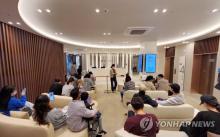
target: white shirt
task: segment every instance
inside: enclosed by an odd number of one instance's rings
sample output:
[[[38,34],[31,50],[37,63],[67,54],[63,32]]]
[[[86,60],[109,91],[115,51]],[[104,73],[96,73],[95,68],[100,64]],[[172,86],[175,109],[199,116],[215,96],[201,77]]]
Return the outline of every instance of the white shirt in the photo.
[[[74,90],[74,86],[71,84],[65,84],[62,89],[62,95],[69,96],[70,96],[70,93],[73,88]]]

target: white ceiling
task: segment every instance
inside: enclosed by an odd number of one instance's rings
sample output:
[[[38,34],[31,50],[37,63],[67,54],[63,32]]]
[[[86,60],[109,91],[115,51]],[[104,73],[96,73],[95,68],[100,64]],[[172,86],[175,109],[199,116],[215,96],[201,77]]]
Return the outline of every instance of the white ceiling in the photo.
[[[16,22],[17,21],[22,22],[21,28],[30,31],[32,29],[42,35],[69,44],[90,47],[113,48],[136,48],[143,43],[147,41],[157,41],[157,45],[165,45],[196,38],[197,37],[215,35],[214,33],[220,26],[220,12],[212,13],[211,11],[216,8],[220,10],[220,0],[137,0],[60,0],[19,0],[19,5],[17,9],[18,0],[0,0],[1,3],[0,8],[0,20],[5,22],[10,21]],[[148,27],[155,27],[149,34],[135,37],[133,36],[128,36],[124,34],[128,27]],[[155,8],[162,9],[167,9],[167,13],[163,14],[160,10],[157,14],[153,12]],[[104,36],[103,32],[110,32],[111,36]],[[97,14],[95,11],[96,8],[99,8],[101,12]],[[55,32],[62,32],[64,35],[56,35]],[[45,9],[50,9],[51,13],[45,12]],[[109,10],[109,13],[104,13],[105,8]],[[25,25],[21,20],[21,17],[29,27]],[[37,9],[42,9],[42,13],[37,12]],[[21,16],[20,19],[18,12],[18,8]],[[183,32],[191,34],[183,35]]]

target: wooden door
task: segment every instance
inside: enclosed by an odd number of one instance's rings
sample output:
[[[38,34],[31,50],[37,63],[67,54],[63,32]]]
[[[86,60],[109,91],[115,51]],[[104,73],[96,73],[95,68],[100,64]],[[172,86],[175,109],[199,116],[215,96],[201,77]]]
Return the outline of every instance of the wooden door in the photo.
[[[173,82],[173,78],[174,64],[174,57],[166,57],[165,62],[165,74],[164,75],[165,79],[169,80],[170,84],[171,83]]]
[[[194,92],[202,94],[208,94],[212,95],[213,91],[215,76],[215,70],[216,66],[217,54],[204,54],[202,55],[194,55],[193,71],[192,78],[192,84],[191,89],[192,87],[192,92]]]

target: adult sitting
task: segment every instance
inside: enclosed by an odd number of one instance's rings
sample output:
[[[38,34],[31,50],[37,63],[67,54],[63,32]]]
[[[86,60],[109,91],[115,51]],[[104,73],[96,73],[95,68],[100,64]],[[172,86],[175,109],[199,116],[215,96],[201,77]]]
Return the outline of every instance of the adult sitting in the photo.
[[[159,74],[157,77],[156,89],[158,90],[169,91],[170,89],[169,85],[170,85],[168,81],[168,80],[165,79],[163,75],[164,74]]]
[[[89,72],[92,82],[93,82],[93,86],[94,84],[95,86],[96,78],[92,72],[91,71]]]
[[[5,115],[10,116],[10,111],[25,111],[25,107],[27,99],[26,94],[26,89],[24,89],[22,90],[20,99],[16,97],[17,93],[17,91],[15,87],[13,86],[5,86],[1,89],[0,94],[0,113],[3,113]]]
[[[138,136],[151,137],[156,137],[156,134],[159,132],[158,121],[155,115],[151,114],[148,114],[144,112],[143,107],[144,109],[144,104],[143,100],[139,97],[135,97],[131,99],[131,104],[135,112],[134,114],[132,111],[130,111],[128,116],[129,116],[125,123],[124,128],[127,132],[131,133]]]
[[[156,88],[153,83],[154,79],[153,76],[149,75],[151,76],[147,76],[146,81],[145,79],[144,85],[146,86],[146,90],[149,91],[155,91],[156,89]]]
[[[93,87],[94,89],[94,85],[93,82],[91,78],[91,76],[88,72],[84,77],[83,82],[84,80],[84,89],[87,91],[91,91],[92,89]]]
[[[166,100],[158,99],[157,102],[158,104],[166,106],[180,105],[184,104],[185,100],[184,98],[184,94],[182,93],[180,93],[180,86],[177,84],[175,83],[170,85],[170,90],[171,88],[170,93],[171,91],[173,95]]]
[[[69,104],[67,112],[67,124],[69,129],[74,132],[78,132],[90,127],[87,120],[90,119],[92,119],[89,123],[92,123],[92,129],[89,128],[89,133],[91,136],[92,137],[97,137],[95,136],[105,133],[103,134],[107,133],[103,130],[102,126],[102,122],[101,115],[97,110],[91,110],[87,108],[86,107],[83,101],[80,100],[80,92],[78,88],[74,88],[71,92],[71,96],[73,99],[73,101]],[[97,134],[97,129],[99,129],[98,132]]]
[[[66,117],[61,110],[54,108],[51,107],[49,103],[50,103],[49,97],[46,95],[40,95],[40,96],[36,98],[34,106],[33,120],[37,122],[40,125],[49,125],[49,123],[52,123],[55,130],[59,129],[60,128],[66,124]]]
[[[53,92],[55,96],[56,95],[61,95],[62,94],[62,90],[63,84],[62,86],[61,80],[56,78],[50,88],[48,92],[49,94],[49,92]]]
[[[193,120],[192,120],[190,125],[187,125],[185,124],[181,126],[180,131],[183,131],[187,133],[189,137],[207,137],[208,132],[210,133],[217,134],[219,137],[220,133],[220,129],[219,131],[220,123],[220,105],[216,97],[208,95],[204,95],[200,97],[201,103],[201,105],[207,109],[207,111],[202,111],[197,114]]]
[[[133,99],[135,97],[139,97],[143,100],[144,104],[148,104],[152,106],[153,107],[157,107],[158,105],[157,101],[153,100],[150,96],[146,95],[145,90],[146,92],[146,88],[142,86],[139,88],[139,93],[134,94]]]
[[[74,90],[74,85],[73,87],[74,82],[74,78],[72,77],[70,77],[67,81],[65,85],[63,86],[62,91],[62,95],[66,96],[70,96],[70,93],[73,88]]]
[[[128,90],[135,90],[135,83],[132,81],[130,76],[128,75],[130,74],[126,74],[125,82],[124,85],[123,90],[119,93],[121,93],[121,100],[123,103],[123,98],[124,92],[126,92]]]

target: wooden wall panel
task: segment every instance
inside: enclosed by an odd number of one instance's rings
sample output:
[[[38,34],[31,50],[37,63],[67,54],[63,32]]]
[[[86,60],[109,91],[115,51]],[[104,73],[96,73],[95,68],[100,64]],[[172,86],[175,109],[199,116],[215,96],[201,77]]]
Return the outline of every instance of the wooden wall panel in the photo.
[[[167,48],[165,53],[165,57],[174,57],[175,55],[175,47],[170,47],[172,48]]]
[[[219,44],[219,36],[215,37],[214,37],[198,41],[195,42],[194,50],[194,54],[198,55],[203,54],[211,54],[216,53],[218,52]]]
[[[63,45],[54,41],[50,40],[34,34],[25,31],[8,25],[0,22],[0,88],[6,85],[15,85],[20,93],[21,89],[25,87],[27,88],[28,93],[27,93],[29,100],[33,101],[36,97],[43,92],[47,92],[54,78],[59,78],[64,81],[65,70],[64,69],[64,62]]]

